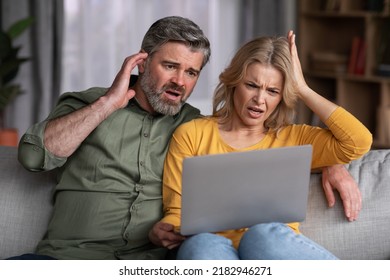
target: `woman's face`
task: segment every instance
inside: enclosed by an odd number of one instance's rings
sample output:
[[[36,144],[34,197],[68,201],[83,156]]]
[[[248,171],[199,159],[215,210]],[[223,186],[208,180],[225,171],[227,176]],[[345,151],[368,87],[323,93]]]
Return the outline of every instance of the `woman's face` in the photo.
[[[234,91],[234,108],[233,121],[247,127],[258,127],[263,129],[265,120],[270,116],[282,99],[282,93],[284,82],[283,77],[281,72],[272,66],[259,63],[252,63],[247,70],[246,75],[243,79],[237,86]]]

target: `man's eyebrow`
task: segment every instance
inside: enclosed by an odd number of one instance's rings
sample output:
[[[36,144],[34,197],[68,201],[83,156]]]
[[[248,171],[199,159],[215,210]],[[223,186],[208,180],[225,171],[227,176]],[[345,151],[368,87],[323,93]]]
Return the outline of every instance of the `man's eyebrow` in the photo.
[[[173,61],[167,60],[163,60],[162,62],[163,64],[167,64],[180,65],[180,63]]]
[[[180,64],[180,63],[173,61],[168,60],[164,60],[163,59],[162,64],[169,64],[177,66],[181,65]],[[199,74],[201,70],[200,69],[196,69],[192,67],[188,68],[190,69],[186,69],[186,71],[192,71],[197,73],[198,74]]]

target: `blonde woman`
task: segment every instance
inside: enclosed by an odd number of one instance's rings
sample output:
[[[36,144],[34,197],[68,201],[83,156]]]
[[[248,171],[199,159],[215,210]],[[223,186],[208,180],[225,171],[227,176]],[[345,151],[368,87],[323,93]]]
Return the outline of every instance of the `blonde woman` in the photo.
[[[169,248],[179,247],[177,259],[338,259],[333,254],[300,233],[298,223],[284,224],[279,223],[259,224],[250,228],[232,230],[216,233],[204,233],[186,238],[175,232],[172,228],[180,226],[182,161],[186,157],[289,146],[311,144],[313,148],[312,169],[331,165],[347,163],[362,156],[371,148],[372,136],[365,126],[345,110],[313,91],[305,82],[297,52],[294,34],[291,30],[286,38],[263,37],[252,40],[239,49],[230,64],[220,76],[220,82],[216,89],[213,101],[213,116],[194,120],[180,126],[175,132],[171,141],[164,168],[163,193],[164,217],[153,229],[159,228],[169,234],[159,234],[158,230],[150,232],[149,237],[155,244]],[[294,105],[299,98],[326,124],[327,128],[322,128],[305,125],[293,125]]]

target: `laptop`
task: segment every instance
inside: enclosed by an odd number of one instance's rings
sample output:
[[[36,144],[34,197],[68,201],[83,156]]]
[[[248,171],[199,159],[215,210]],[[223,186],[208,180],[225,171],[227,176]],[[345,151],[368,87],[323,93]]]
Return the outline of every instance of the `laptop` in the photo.
[[[305,220],[309,187],[312,152],[312,145],[297,146],[221,154],[200,156],[185,158],[183,162],[182,185],[182,205],[180,234],[185,235],[192,235],[204,232],[216,232],[247,227],[260,223],[277,222],[287,223],[294,222],[300,222]]]

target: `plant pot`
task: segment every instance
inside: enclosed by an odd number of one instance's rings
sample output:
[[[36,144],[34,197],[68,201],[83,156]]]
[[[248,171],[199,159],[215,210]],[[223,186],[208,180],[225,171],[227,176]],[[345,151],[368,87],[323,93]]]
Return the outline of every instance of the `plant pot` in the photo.
[[[3,146],[8,146],[17,147],[18,143],[18,133],[16,129],[12,129],[8,128],[9,129],[0,129],[0,145]]]

